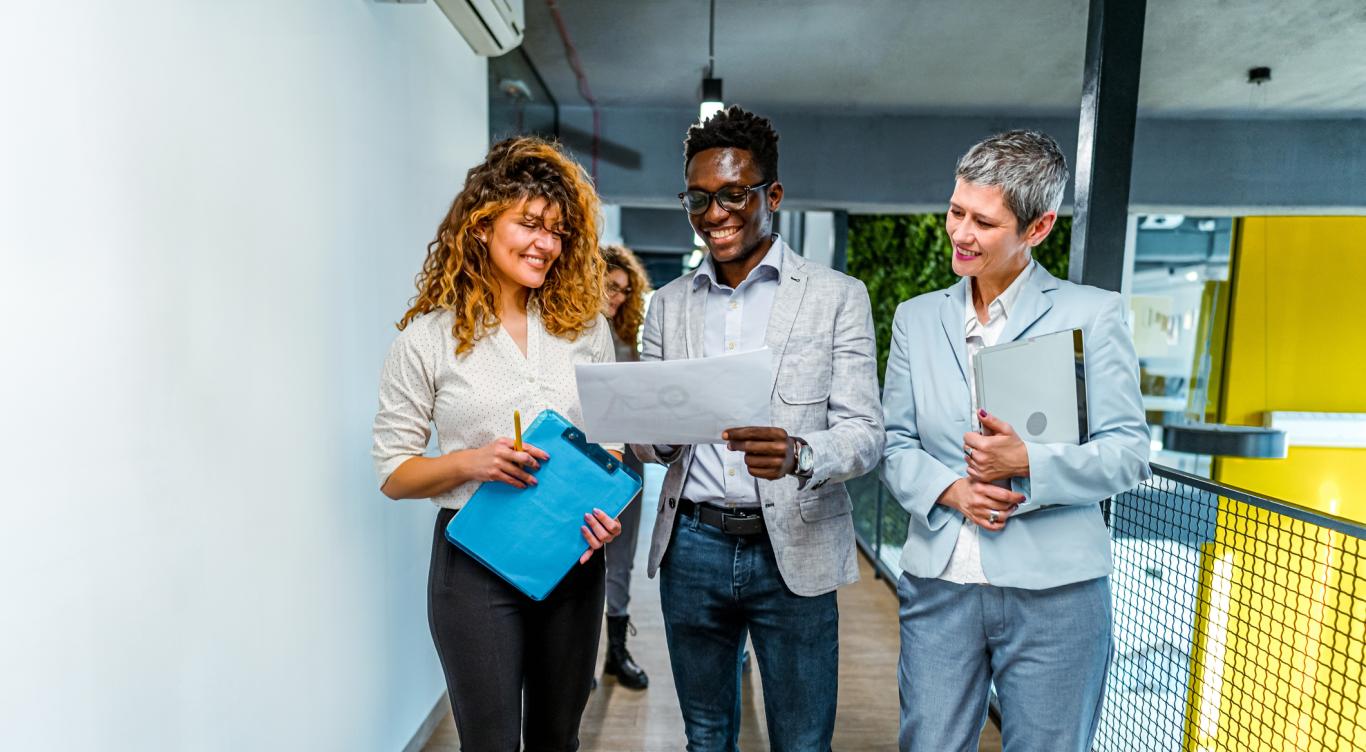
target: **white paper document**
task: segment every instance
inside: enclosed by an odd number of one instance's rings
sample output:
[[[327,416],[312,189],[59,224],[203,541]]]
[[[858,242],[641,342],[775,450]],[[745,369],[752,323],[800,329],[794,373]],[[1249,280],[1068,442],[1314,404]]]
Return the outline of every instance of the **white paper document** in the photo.
[[[576,366],[577,386],[583,413],[582,428],[591,443],[616,442],[643,444],[695,444],[722,443],[721,432],[727,428],[771,425],[769,405],[772,383],[771,350],[763,348],[753,351],[706,358]]]

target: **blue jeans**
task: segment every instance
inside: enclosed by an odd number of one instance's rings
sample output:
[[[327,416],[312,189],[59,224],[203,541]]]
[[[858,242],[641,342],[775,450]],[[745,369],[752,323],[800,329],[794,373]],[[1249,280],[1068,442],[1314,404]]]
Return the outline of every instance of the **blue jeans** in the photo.
[[[1088,752],[1096,731],[1112,647],[1111,601],[1107,576],[1045,590],[1029,590],[978,584],[967,585],[903,574],[898,583],[901,641],[898,673],[901,709],[899,744],[901,752],[936,752],[978,749],[978,738],[985,719],[989,689],[994,682],[1002,714],[1002,752]]]
[[[688,517],[679,517],[660,576],[661,601],[672,669],[684,721],[689,752],[736,752],[741,718],[740,658],[747,632],[751,636],[762,682],[769,739],[772,752],[828,752],[833,735],[838,681],[838,612],[835,592],[807,598],[793,593],[783,583],[768,536],[731,536]]]

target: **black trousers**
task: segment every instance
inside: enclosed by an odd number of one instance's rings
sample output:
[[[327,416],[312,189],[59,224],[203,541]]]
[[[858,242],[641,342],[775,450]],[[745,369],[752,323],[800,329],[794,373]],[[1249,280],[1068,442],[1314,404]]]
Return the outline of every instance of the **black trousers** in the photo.
[[[445,539],[444,530],[455,512],[441,509],[436,521],[428,587],[429,624],[445,677],[463,752],[516,752],[524,742],[526,752],[572,752],[579,748],[578,726],[590,694],[604,607],[604,556],[599,550],[587,564],[576,565],[549,596],[540,603],[529,598]]]

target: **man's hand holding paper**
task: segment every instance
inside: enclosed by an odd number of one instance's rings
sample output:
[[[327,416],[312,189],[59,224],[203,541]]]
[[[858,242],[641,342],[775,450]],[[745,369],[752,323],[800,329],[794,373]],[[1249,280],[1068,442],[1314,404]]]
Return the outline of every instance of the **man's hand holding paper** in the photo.
[[[748,427],[730,428],[722,433],[728,449],[744,453],[746,465],[750,476],[770,480],[777,480],[793,472],[796,464],[791,439],[784,429],[770,426],[762,427]]]

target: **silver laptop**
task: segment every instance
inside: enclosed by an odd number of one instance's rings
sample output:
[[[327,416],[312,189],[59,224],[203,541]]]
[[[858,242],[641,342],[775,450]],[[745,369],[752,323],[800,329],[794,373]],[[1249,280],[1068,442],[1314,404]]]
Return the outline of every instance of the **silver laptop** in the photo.
[[[973,368],[979,406],[1009,423],[1023,440],[1032,442],[1082,444],[1090,438],[1087,414],[1086,384],[1082,329],[1073,329],[984,348],[978,351],[974,359]]]

